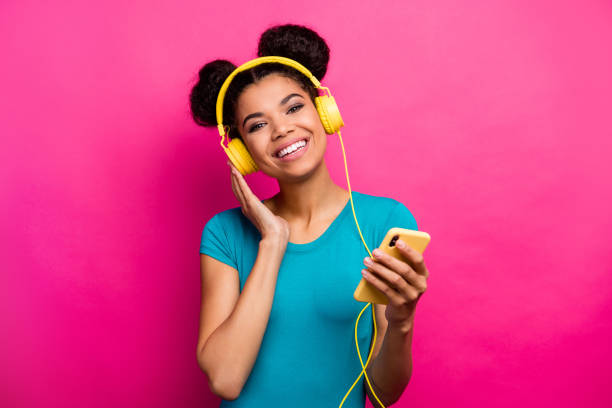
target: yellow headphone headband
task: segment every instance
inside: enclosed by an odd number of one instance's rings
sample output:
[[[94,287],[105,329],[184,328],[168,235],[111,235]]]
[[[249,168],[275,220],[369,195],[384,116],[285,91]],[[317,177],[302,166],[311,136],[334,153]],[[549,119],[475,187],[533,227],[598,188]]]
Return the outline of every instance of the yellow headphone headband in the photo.
[[[280,63],[292,67],[307,76],[318,89],[326,90],[328,94],[316,97],[315,104],[322,123],[327,134],[333,134],[337,132],[340,140],[343,154],[350,200],[355,221],[362,241],[371,258],[375,259],[364,240],[355,213],[346,162],[346,156],[341,135],[339,130],[344,124],[335,101],[328,88],[322,86],[316,77],[305,67],[297,61],[282,56],[265,56],[248,61],[236,68],[224,81],[218,95],[216,105],[216,115],[221,141],[221,146],[237,169],[244,175],[257,171],[257,166],[242,141],[237,138],[231,139],[226,148],[223,144],[226,134],[223,122],[223,104],[225,95],[230,84],[234,77],[239,73],[264,63]],[[372,307],[372,313],[374,325],[374,338],[371,345],[370,352],[365,367],[359,349],[357,330],[357,326],[361,316],[367,307],[372,306],[369,301],[358,315],[355,327],[355,340],[358,356],[363,369],[340,403],[340,408],[363,374],[364,375],[372,393],[380,405],[384,408],[384,406],[375,393],[366,372],[366,367],[370,359],[376,340],[377,331],[374,307]]]
[[[277,56],[264,56],[248,61],[236,68],[225,80],[218,94],[216,105],[216,115],[219,131],[222,137],[224,135],[223,118],[223,103],[226,92],[233,78],[239,73],[264,63],[280,63],[292,67],[307,76],[314,84],[316,88],[322,88],[320,83],[308,69],[296,61],[285,57]]]
[[[298,62],[289,58],[278,56],[266,56],[251,60],[237,67],[224,81],[218,95],[216,105],[216,115],[219,133],[221,137],[220,145],[226,152],[232,163],[243,175],[249,174],[257,171],[258,167],[248,152],[246,147],[238,137],[230,140],[227,147],[223,144],[227,134],[226,127],[223,123],[223,106],[225,96],[231,82],[237,74],[261,64],[268,63],[278,63],[289,66],[299,71],[312,81],[316,88],[327,92],[327,95],[317,96],[314,101],[320,119],[327,134],[335,134],[344,124],[336,103],[328,88],[321,85],[317,78],[305,67]]]

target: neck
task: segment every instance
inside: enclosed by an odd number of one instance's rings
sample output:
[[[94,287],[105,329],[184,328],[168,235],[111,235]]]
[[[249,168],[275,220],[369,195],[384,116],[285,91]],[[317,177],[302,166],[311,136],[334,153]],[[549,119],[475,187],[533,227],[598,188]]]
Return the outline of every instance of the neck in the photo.
[[[344,203],[348,200],[348,192],[341,187],[334,183],[329,174],[325,161],[324,159],[320,166],[306,179],[298,181],[294,181],[278,180],[280,191],[273,199],[274,212],[278,215],[283,217],[289,222],[296,222],[307,226],[314,220],[329,218],[330,214],[335,215],[339,202]]]

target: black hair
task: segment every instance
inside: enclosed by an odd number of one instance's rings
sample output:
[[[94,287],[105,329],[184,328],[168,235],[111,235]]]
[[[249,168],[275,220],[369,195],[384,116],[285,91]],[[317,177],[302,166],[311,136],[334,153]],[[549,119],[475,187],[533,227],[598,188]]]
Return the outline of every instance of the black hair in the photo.
[[[286,24],[269,27],[260,37],[258,45],[257,56],[280,56],[290,58],[305,66],[318,80],[322,80],[327,70],[330,50],[325,41],[313,30],[302,25]],[[206,64],[199,70],[199,80],[193,87],[189,95],[191,112],[194,122],[201,126],[217,126],[216,115],[216,102],[218,94],[224,81],[237,66],[227,60],[217,59]],[[258,81],[270,74],[277,73],[295,80],[309,95],[313,102],[318,93],[312,81],[300,72],[293,68],[279,63],[265,63],[239,73],[234,78],[229,86],[224,99],[223,114],[224,125],[230,126],[230,138],[240,138],[240,134],[235,125],[235,108],[239,97],[245,87]]]

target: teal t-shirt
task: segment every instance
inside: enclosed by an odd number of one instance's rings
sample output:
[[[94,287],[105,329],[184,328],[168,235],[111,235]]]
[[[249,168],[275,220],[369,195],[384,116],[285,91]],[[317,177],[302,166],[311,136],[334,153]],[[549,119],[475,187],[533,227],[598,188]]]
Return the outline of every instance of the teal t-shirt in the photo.
[[[238,398],[232,401],[222,400],[220,407],[263,407],[290,406],[295,408],[338,407],[346,393],[362,370],[355,345],[355,323],[359,313],[367,303],[356,301],[353,297],[354,290],[362,278],[363,260],[368,254],[359,235],[349,200],[344,208],[323,234],[313,241],[305,244],[288,243],[278,274],[274,297],[267,328],[253,369]],[[240,206],[217,213],[207,222],[202,233],[200,251],[238,270],[242,290],[256,259],[261,235],[248,218],[242,214]],[[365,194],[353,191],[352,195],[355,211],[363,237],[371,251],[379,246],[389,228],[398,227],[417,230],[415,218],[404,204],[394,199]],[[360,351],[365,365],[373,334],[372,305],[361,316],[357,332]],[[361,408],[365,406],[364,376],[362,376],[343,404],[343,408]]]

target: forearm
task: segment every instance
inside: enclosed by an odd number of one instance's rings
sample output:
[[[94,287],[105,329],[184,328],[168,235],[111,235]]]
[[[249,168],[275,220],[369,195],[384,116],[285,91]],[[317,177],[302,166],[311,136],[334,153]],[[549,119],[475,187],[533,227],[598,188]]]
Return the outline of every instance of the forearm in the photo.
[[[255,363],[268,322],[273,300],[279,268],[284,255],[286,246],[275,240],[262,240],[259,244],[258,254],[250,274],[246,281],[235,307],[230,317],[211,334],[202,351],[201,360],[213,391],[227,399],[237,398]]]
[[[413,324],[411,319],[410,325],[403,327],[393,326],[389,324],[379,353],[375,359],[369,364],[366,370],[371,383],[378,398],[386,407],[394,403],[399,399],[410,380],[412,372],[412,357],[411,350],[413,330],[412,329]],[[364,384],[368,397],[375,408],[381,407],[372,393],[365,379]]]

